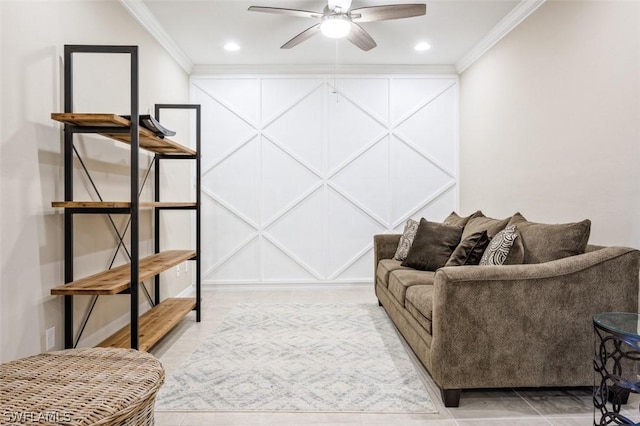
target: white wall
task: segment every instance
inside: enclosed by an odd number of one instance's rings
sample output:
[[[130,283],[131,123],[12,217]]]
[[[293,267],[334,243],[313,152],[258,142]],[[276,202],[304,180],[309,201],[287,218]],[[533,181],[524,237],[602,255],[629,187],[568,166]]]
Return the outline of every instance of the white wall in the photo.
[[[267,283],[371,283],[373,270],[372,239],[373,234],[401,231],[407,218],[424,216],[431,220],[441,220],[457,206],[458,161],[457,156],[457,76],[425,76],[275,75],[239,76],[192,77],[192,100],[203,105],[203,282],[210,284]]]
[[[640,2],[579,1],[548,1],[461,75],[460,84],[460,186],[461,208],[464,213],[479,209],[498,217],[504,217],[520,210],[529,220],[552,223],[574,221],[589,217],[592,221],[591,243],[640,246]]]
[[[140,66],[140,112],[153,112],[153,103],[189,102],[188,76],[171,58],[130,16],[117,1],[57,1],[27,2],[0,1],[2,71],[0,172],[1,178],[0,361],[6,361],[44,351],[44,332],[48,327],[56,326],[56,349],[62,349],[63,325],[62,297],[50,297],[50,289],[63,283],[63,214],[50,207],[52,200],[63,200],[62,147],[62,128],[50,119],[50,113],[63,111],[62,56],[63,44],[123,44],[139,46]],[[128,77],[128,58],[124,56],[105,57],[92,55],[77,58],[76,111],[129,113]],[[114,142],[98,137],[80,137],[77,145],[105,199],[126,200],[129,196],[129,148],[117,149]],[[115,238],[103,216],[76,216],[76,276],[81,277],[105,269],[113,252]],[[92,345],[127,322],[129,296],[101,297],[80,346]],[[178,166],[172,177],[168,198],[183,199],[190,194],[189,166]],[[169,248],[188,248],[191,243],[189,220],[175,233],[169,217],[163,224]],[[175,294],[189,285],[192,277],[182,274],[178,280],[172,272],[164,278],[166,294]],[[76,200],[96,199],[78,168],[76,172]],[[142,216],[142,249],[151,251],[151,214]],[[75,317],[78,324],[90,299],[77,297]],[[179,129],[178,141],[189,144],[188,124],[171,123]],[[151,156],[142,155],[140,167],[148,166]],[[123,216],[114,216],[116,223],[122,227],[126,220]],[[125,258],[120,254],[116,263],[125,263]]]

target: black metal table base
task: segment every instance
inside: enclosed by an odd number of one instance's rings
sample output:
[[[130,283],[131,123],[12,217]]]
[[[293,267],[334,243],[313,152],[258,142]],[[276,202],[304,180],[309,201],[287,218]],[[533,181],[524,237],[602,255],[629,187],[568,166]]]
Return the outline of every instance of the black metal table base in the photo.
[[[631,392],[640,393],[640,379],[639,375],[640,359],[640,340],[629,336],[614,334],[610,330],[606,330],[594,322],[594,328],[596,336],[594,363],[594,369],[596,373],[594,380],[593,402],[594,406],[594,425],[633,425],[640,426],[640,422],[637,422],[621,413],[623,405],[627,403]],[[599,414],[600,420],[596,419]]]

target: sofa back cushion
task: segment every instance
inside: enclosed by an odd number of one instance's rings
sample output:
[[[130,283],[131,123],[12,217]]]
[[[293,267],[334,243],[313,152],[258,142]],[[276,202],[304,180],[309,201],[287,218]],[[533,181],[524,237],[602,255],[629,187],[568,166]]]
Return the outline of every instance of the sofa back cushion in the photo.
[[[515,235],[516,233],[516,237],[514,241],[504,262],[504,265],[524,264],[524,247],[522,242],[522,238],[519,232],[516,227]],[[510,219],[507,226],[514,225],[520,222],[524,222],[527,220],[517,211]]]
[[[480,211],[476,211],[470,218],[464,228],[461,238],[463,240],[473,234],[478,232],[487,231],[488,238],[493,238],[496,234],[505,228],[509,222],[511,218],[507,218],[502,220],[487,217]]]
[[[457,226],[462,227],[464,227],[472,216],[474,214],[464,217],[459,216],[455,211],[445,218],[443,222],[445,224]],[[473,214],[480,212],[478,211]]]
[[[514,217],[515,226],[521,237],[524,250],[524,256],[523,263],[527,264],[542,263],[584,253],[589,238],[591,221],[587,219],[580,222],[560,224],[547,224],[530,222],[518,213]]]
[[[444,266],[459,243],[461,238],[463,228],[456,226],[427,221],[423,217],[420,222],[414,239],[406,259],[401,266],[408,266],[415,269],[430,271],[434,271]]]
[[[504,262],[504,265],[508,265],[523,264],[524,260],[524,248],[520,234],[517,229],[515,231],[516,237],[514,241]]]

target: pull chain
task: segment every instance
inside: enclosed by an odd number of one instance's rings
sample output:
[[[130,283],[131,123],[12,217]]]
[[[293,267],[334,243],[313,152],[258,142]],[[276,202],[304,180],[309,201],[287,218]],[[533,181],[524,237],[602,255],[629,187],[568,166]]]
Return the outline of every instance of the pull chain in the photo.
[[[334,46],[334,65],[333,70],[334,90],[331,92],[336,95],[336,103],[340,102],[339,101],[338,93],[337,72],[338,50],[338,41],[336,38]]]

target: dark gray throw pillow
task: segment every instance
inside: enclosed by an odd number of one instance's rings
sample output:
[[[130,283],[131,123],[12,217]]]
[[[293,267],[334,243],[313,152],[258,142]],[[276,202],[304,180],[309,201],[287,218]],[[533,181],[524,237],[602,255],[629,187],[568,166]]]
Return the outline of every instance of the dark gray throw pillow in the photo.
[[[490,241],[486,230],[484,231],[475,233],[462,240],[455,249],[444,266],[453,266],[478,265]]]
[[[413,243],[405,260],[401,265],[421,270],[434,271],[444,266],[459,243],[463,228],[456,226],[427,221],[427,219],[421,218]]]

